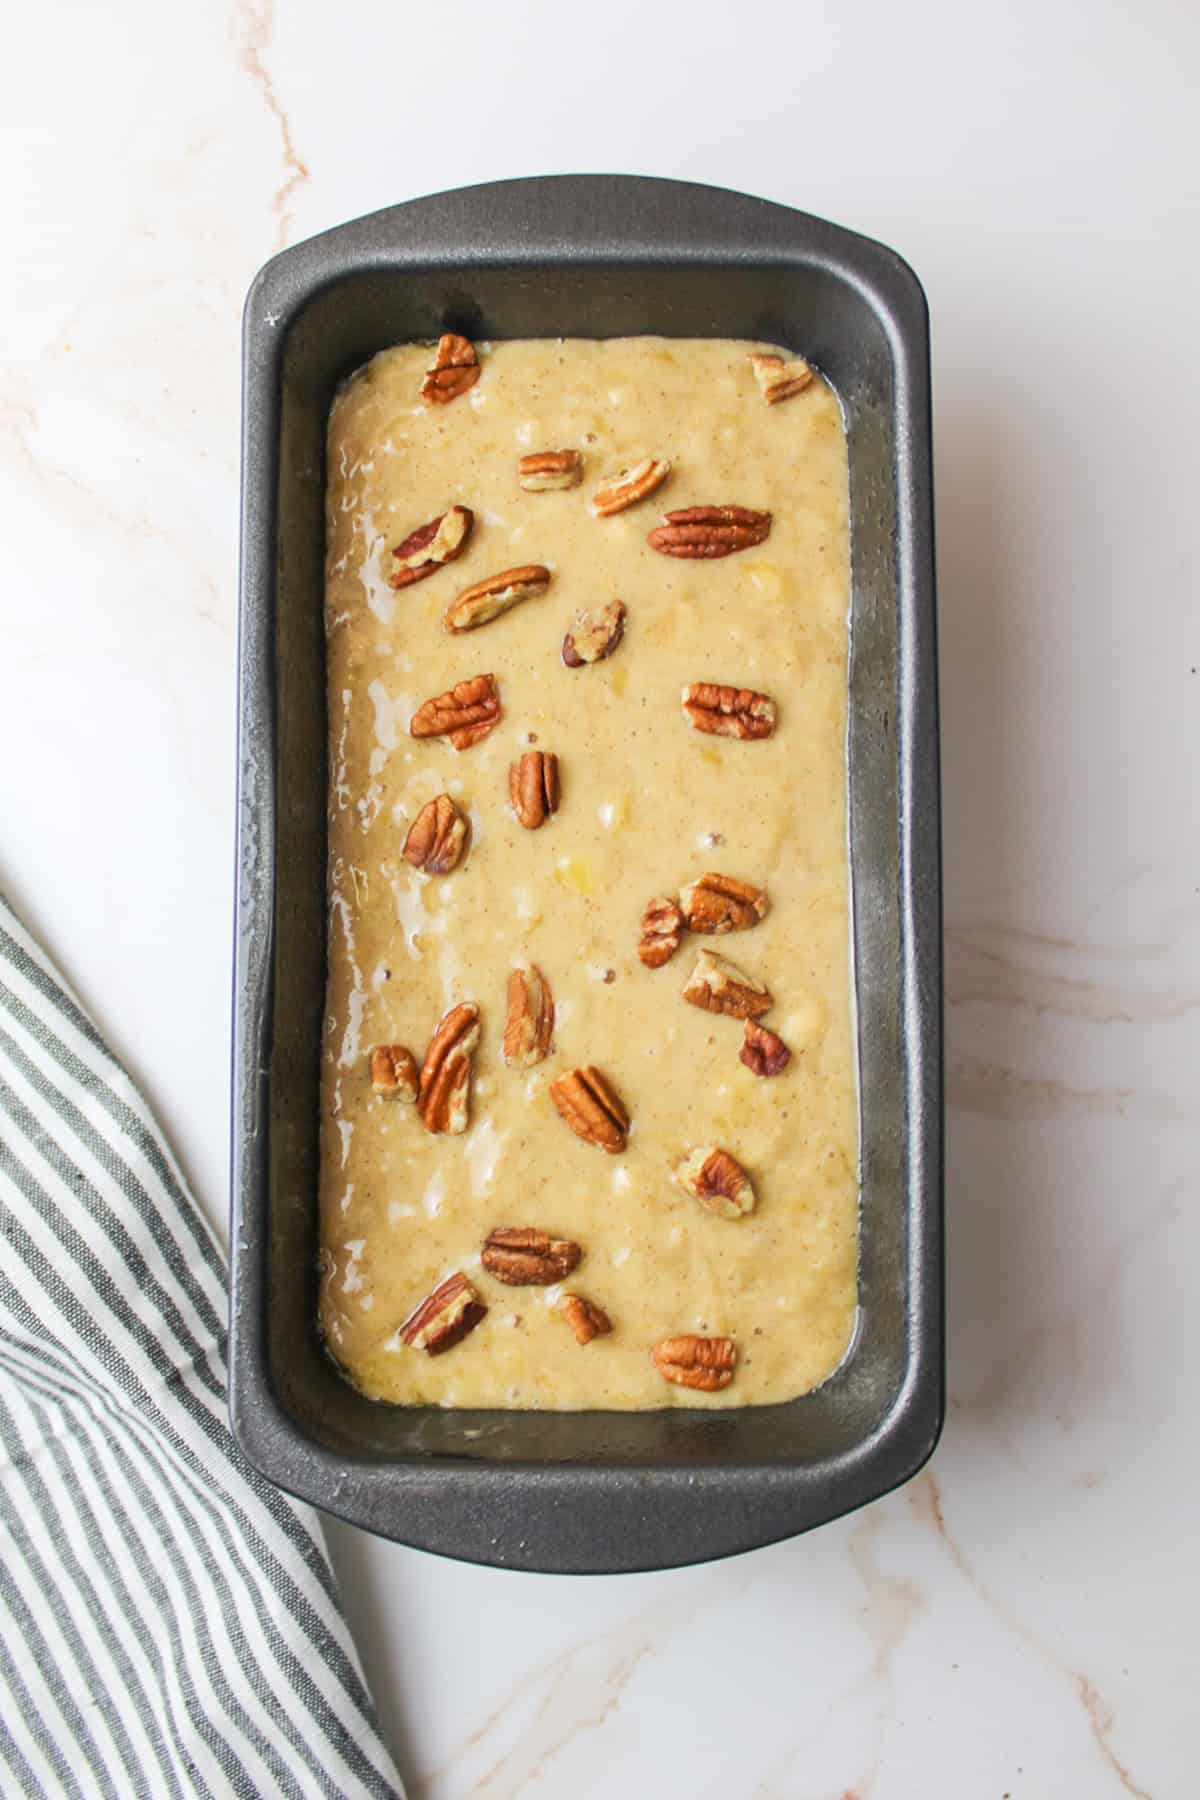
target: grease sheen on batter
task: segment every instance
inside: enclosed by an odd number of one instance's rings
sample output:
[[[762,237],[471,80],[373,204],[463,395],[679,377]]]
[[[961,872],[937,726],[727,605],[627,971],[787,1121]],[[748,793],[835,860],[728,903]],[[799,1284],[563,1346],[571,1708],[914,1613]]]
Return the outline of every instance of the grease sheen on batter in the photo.
[[[525,1408],[717,1407],[786,1400],[826,1380],[847,1351],[856,1311],[858,1165],[845,804],[849,552],[846,442],[837,400],[823,381],[774,408],[763,404],[746,358],[760,343],[642,338],[481,344],[482,377],[467,395],[442,408],[418,402],[428,346],[388,349],[341,389],[330,414],[326,608],[330,733],[329,985],[323,1042],[320,1321],[331,1353],[366,1394],[396,1403]],[[367,1059],[376,1042],[402,1042],[420,1058],[442,1012],[467,998],[483,1009],[469,1129],[463,1136],[429,1136],[411,1107],[372,1096]],[[712,869],[768,888],[771,910],[753,931],[685,940],[665,969],[646,971],[635,955],[643,904]],[[580,1348],[554,1307],[559,1288],[504,1288],[479,1268],[480,1244],[495,1225],[535,1225],[582,1243],[585,1257],[569,1284],[611,1314],[614,1333]],[[714,948],[766,983],[776,1000],[765,1021],[793,1050],[784,1075],[761,1080],[740,1064],[741,1024],[688,1007],[678,996],[698,947]],[[728,502],[774,514],[764,545],[711,563],[671,560],[645,543],[665,509]],[[627,1152],[610,1157],[568,1133],[547,1093],[558,1073],[589,1062],[611,1077],[635,1121]],[[408,733],[417,704],[469,675],[496,674],[504,716],[488,738],[464,752]],[[549,977],[558,1010],[552,1052],[531,1072],[508,1070],[499,1054],[509,968],[532,961]],[[699,679],[768,691],[780,709],[775,736],[753,744],[701,736],[684,721],[679,690]],[[463,1268],[491,1310],[468,1339],[436,1359],[400,1346],[399,1325],[444,1275]],[[671,1184],[667,1163],[702,1142],[729,1148],[753,1175],[758,1210],[735,1222],[710,1215]],[[457,501],[475,510],[475,532],[459,560],[400,593],[387,587],[392,545]],[[649,1363],[650,1344],[687,1331],[735,1338],[740,1360],[732,1386],[713,1395],[667,1386]],[[471,850],[452,876],[426,878],[401,858],[405,832],[424,802],[446,790],[471,818]],[[444,609],[471,582],[523,562],[551,568],[550,590],[473,633],[443,632]],[[509,811],[507,768],[532,741],[561,758],[562,806],[540,831],[524,831]],[[577,611],[616,597],[629,608],[624,640],[610,660],[572,671],[561,663],[561,642]],[[647,455],[671,458],[674,472],[655,496],[614,518],[594,519],[587,500],[603,478]],[[584,453],[583,485],[563,492],[523,493],[515,466],[525,452],[575,447]]]

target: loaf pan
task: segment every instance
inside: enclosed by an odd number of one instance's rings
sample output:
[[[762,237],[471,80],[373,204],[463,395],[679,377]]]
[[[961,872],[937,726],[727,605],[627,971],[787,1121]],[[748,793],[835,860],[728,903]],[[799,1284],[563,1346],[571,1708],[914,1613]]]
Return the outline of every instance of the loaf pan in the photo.
[[[648,178],[583,176],[496,183],[403,203],[306,241],[269,262],[253,283],[245,310],[238,825],[232,1175],[230,1404],[234,1432],[251,1462],[275,1484],[366,1529],[448,1556],[525,1570],[595,1572],[657,1569],[726,1555],[804,1531],[875,1498],[912,1475],[933,1450],[943,1414],[942,1131],[939,800],[927,310],[917,278],[893,251],[817,218],[732,192]],[[325,982],[326,730],[322,587],[325,422],[336,384],[385,346],[452,330],[476,339],[653,334],[771,340],[803,353],[829,378],[843,405],[849,440],[853,582],[848,753],[850,842],[862,1146],[859,1320],[850,1353],[830,1382],[794,1402],[742,1409],[580,1413],[399,1408],[369,1401],[342,1381],[317,1336],[319,1054]]]

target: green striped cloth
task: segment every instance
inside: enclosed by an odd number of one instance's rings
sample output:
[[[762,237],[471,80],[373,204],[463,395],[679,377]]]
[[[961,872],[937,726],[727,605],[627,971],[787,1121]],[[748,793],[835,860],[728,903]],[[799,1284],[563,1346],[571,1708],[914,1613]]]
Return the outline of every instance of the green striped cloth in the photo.
[[[39,949],[0,898],[0,1705],[0,1794],[133,1797],[402,1796],[402,1788],[381,1738],[314,1515],[259,1478],[242,1457],[226,1425],[226,1277],[223,1259],[139,1093]]]

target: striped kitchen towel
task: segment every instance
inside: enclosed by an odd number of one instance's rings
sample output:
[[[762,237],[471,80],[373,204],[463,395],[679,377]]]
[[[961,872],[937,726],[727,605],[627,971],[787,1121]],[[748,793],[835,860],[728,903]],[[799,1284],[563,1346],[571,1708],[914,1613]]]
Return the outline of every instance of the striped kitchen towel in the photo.
[[[314,1515],[255,1475],[234,1443],[226,1421],[226,1277],[223,1258],[140,1095],[36,944],[0,898],[0,1679],[0,1793],[148,1798],[180,1796],[402,1796],[403,1789],[381,1738]]]

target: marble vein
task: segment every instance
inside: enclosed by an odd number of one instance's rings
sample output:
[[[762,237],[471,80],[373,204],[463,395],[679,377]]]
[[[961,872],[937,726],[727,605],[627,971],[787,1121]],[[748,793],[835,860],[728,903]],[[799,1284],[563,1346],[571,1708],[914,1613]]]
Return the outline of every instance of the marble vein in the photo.
[[[468,1791],[458,1778],[461,1765],[481,1749],[492,1757],[487,1767],[470,1779],[469,1793],[491,1800],[515,1800],[545,1776],[557,1758],[585,1732],[601,1728],[618,1709],[629,1686],[647,1658],[706,1605],[717,1585],[725,1599],[748,1584],[749,1574],[732,1591],[723,1575],[692,1590],[692,1600],[675,1606],[653,1605],[610,1631],[576,1643],[547,1662],[528,1671],[442,1765],[409,1783],[412,1800],[436,1800]],[[524,1698],[542,1688],[543,1692],[531,1719],[523,1725],[511,1748],[492,1747]]]
[[[104,492],[82,480],[78,475],[41,455],[34,444],[41,422],[33,401],[11,395],[0,397],[0,450],[74,522],[78,522],[81,503],[91,514],[93,523],[141,542],[169,543],[172,533],[144,512],[124,514]],[[233,609],[223,602],[216,580],[197,566],[190,567],[188,577],[190,585],[201,589],[204,596],[190,595],[190,610],[197,618],[227,637],[233,635]]]
[[[233,29],[239,48],[239,64],[258,89],[264,104],[279,131],[284,179],[273,195],[272,211],[277,221],[276,249],[283,249],[288,244],[293,215],[289,205],[296,190],[310,179],[310,169],[297,150],[289,117],[280,100],[266,62],[274,26],[274,0],[236,0],[233,11]]]
[[[978,1116],[1009,1122],[1059,1120],[1072,1117],[1127,1116],[1196,1128],[1197,1118],[1194,1103],[1140,1087],[1076,1087],[1054,1078],[1030,1076],[982,1056],[962,1055],[953,1059],[946,1070],[946,1098],[949,1106]]]
[[[1029,943],[1047,947],[1052,941],[1031,939],[1026,934],[1008,933],[1002,936],[1016,942],[1007,944],[990,928],[946,927],[946,996],[949,1007],[1008,1006],[1039,1014],[1050,1013],[1094,1023],[1131,1023],[1180,1019],[1200,1006],[1200,993],[1190,987],[1150,991],[1040,969],[1028,952]],[[1082,946],[1053,944],[1055,949],[1080,953]]]
[[[845,1552],[864,1593],[856,1617],[870,1657],[864,1669],[832,1699],[828,1712],[836,1714],[858,1702],[873,1710],[873,1726],[869,1734],[859,1731],[846,1735],[850,1753],[845,1760],[859,1767],[852,1788],[839,1783],[835,1790],[825,1789],[820,1800],[869,1800],[883,1771],[886,1734],[896,1715],[895,1660],[916,1619],[929,1605],[929,1595],[920,1583],[885,1570],[878,1560],[877,1543],[888,1522],[889,1508],[865,1509],[845,1541]],[[779,1795],[797,1793],[794,1784],[797,1767],[804,1763],[803,1744],[789,1737],[760,1775],[748,1800],[778,1800]]]
[[[940,1539],[960,1575],[1005,1628],[1030,1647],[1038,1657],[1065,1680],[1080,1701],[1098,1751],[1127,1794],[1135,1800],[1155,1800],[1151,1793],[1136,1782],[1127,1765],[1118,1758],[1111,1741],[1115,1712],[1086,1673],[1072,1669],[1024,1622],[1013,1617],[989,1590],[967,1560],[958,1541],[947,1526],[941,1490],[935,1476],[928,1471],[911,1484],[906,1498],[915,1517],[930,1526]]]
[[[89,506],[97,520],[123,533],[133,533],[141,537],[165,540],[169,534],[144,514],[126,515],[117,510],[105,494],[83,481],[69,470],[50,462],[35,449],[34,440],[40,426],[38,411],[32,401],[10,396],[0,398],[0,439],[8,440],[13,461],[42,489],[58,492],[58,496],[68,508],[81,500]]]
[[[895,1713],[895,1685],[893,1667],[897,1653],[928,1600],[923,1588],[916,1582],[888,1573],[879,1564],[875,1544],[884,1525],[885,1513],[877,1508],[867,1510],[848,1540],[848,1554],[867,1596],[861,1615],[872,1646],[872,1662],[862,1683],[875,1687],[881,1696],[876,1740],[868,1772],[860,1776],[855,1789],[867,1800],[881,1772],[886,1726]]]
[[[1088,1718],[1093,1736],[1101,1753],[1129,1795],[1135,1800],[1154,1800],[1149,1791],[1137,1784],[1126,1765],[1117,1756],[1110,1741],[1115,1719],[1113,1710],[1103,1699],[1089,1678],[1083,1674],[1076,1674],[1073,1679]]]

